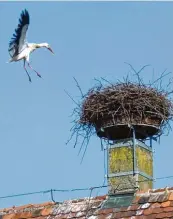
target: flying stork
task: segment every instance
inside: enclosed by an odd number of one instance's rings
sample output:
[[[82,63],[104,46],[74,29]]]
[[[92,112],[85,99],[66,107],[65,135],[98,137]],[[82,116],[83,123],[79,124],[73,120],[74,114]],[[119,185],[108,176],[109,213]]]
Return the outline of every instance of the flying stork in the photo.
[[[19,18],[19,23],[16,29],[15,28],[15,32],[9,43],[9,47],[8,51],[11,57],[12,58],[8,61],[11,62],[15,62],[19,61],[23,59],[24,61],[24,68],[28,76],[30,82],[31,82],[31,78],[26,68],[26,66],[25,64],[27,63],[29,68],[33,70],[37,75],[37,76],[41,77],[41,75],[35,70],[34,70],[30,64],[29,59],[30,54],[37,49],[40,48],[44,47],[51,51],[54,54],[49,44],[47,43],[42,43],[38,44],[34,43],[27,43],[26,40],[26,34],[30,23],[30,19],[28,11],[26,9],[21,12],[20,20]]]

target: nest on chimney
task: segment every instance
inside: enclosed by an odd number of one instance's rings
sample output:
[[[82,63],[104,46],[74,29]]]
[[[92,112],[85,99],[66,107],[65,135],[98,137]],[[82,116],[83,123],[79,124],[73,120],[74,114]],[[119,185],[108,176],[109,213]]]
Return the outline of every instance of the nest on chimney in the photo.
[[[164,125],[164,123],[171,119],[173,114],[173,106],[172,102],[168,98],[168,93],[159,91],[156,89],[149,86],[133,83],[128,81],[124,83],[118,82],[114,84],[110,85],[106,87],[100,86],[96,86],[89,91],[86,96],[81,106],[80,117],[78,122],[82,125],[87,126],[92,126],[96,128],[96,130],[103,129],[106,127],[117,125],[139,125],[144,124],[159,127]]]
[[[149,132],[151,131],[150,135],[158,134],[162,133],[165,127],[170,128],[169,122],[173,117],[173,105],[170,96],[173,93],[168,88],[172,83],[171,79],[164,90],[161,86],[161,81],[168,73],[163,72],[160,78],[149,84],[145,84],[139,76],[139,72],[134,71],[137,81],[130,81],[128,77],[122,81],[111,83],[104,79],[96,81],[99,82],[84,95],[83,94],[77,80],[76,82],[81,94],[81,98],[80,102],[76,103],[77,107],[73,110],[75,115],[74,125],[72,128],[72,138],[76,133],[76,139],[74,145],[76,146],[79,137],[82,136],[83,140],[82,145],[89,142],[89,138],[94,134],[96,134],[100,137],[105,137],[109,140],[113,140],[117,138],[128,130],[124,128],[130,127],[131,125],[135,126],[143,132],[148,130]],[[116,135],[109,139],[109,134],[112,130]],[[108,84],[102,83],[106,81]],[[117,130],[113,130],[116,126]],[[108,134],[106,137],[106,129]],[[145,134],[142,138],[146,138]],[[143,129],[140,127],[146,127]],[[159,81],[160,88],[158,85]]]

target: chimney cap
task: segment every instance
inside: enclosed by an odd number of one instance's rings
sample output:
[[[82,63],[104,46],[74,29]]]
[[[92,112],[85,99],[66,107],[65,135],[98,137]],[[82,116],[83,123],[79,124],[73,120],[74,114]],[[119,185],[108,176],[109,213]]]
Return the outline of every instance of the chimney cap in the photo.
[[[118,124],[116,125],[112,125],[99,128],[96,128],[96,130],[98,137],[107,139],[112,140],[118,140],[122,139],[131,138],[133,137],[133,131],[131,127],[127,124]],[[157,135],[159,135],[161,132],[160,127],[155,125],[143,124],[132,124],[135,130],[135,133],[136,139],[145,139],[152,136]]]

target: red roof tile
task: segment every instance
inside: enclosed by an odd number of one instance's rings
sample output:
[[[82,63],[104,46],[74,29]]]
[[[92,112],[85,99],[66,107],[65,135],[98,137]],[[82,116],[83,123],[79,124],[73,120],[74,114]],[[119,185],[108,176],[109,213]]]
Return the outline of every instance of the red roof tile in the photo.
[[[167,189],[151,190],[145,193],[137,192],[131,205],[123,208],[118,208],[115,206],[112,208],[102,209],[102,205],[107,198],[107,196],[101,196],[89,199],[90,198],[81,199],[77,200],[65,201],[62,203],[55,203],[51,202],[40,204],[32,204],[16,207],[1,209],[0,211],[1,219],[140,219],[173,218],[173,188]]]

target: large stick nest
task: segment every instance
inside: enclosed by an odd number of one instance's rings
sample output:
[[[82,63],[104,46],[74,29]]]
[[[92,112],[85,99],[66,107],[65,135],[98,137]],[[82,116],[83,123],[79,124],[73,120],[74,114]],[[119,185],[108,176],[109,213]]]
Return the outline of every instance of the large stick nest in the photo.
[[[97,86],[88,92],[82,104],[80,118],[79,122],[84,125],[91,125],[95,127],[102,127],[110,125],[125,124],[147,124],[160,126],[164,122],[172,118],[173,107],[172,103],[168,98],[168,94],[165,92],[161,92],[154,88],[143,85],[133,83],[128,81],[129,82],[123,83],[119,82],[105,87],[101,86]]]
[[[70,140],[75,136],[74,148],[78,142],[80,136],[83,138],[81,145],[81,149],[84,144],[87,146],[90,138],[93,134],[98,134],[98,129],[103,130],[107,127],[123,125],[129,126],[134,125],[144,125],[153,126],[158,128],[157,136],[162,134],[166,127],[169,132],[170,127],[169,122],[173,117],[173,105],[171,97],[173,90],[169,88],[172,86],[172,79],[171,77],[166,85],[163,85],[163,79],[171,72],[167,73],[165,70],[158,79],[145,84],[139,74],[146,66],[145,66],[138,72],[129,64],[135,74],[135,80],[131,81],[128,76],[123,81],[119,81],[112,83],[102,78],[102,80],[96,80],[97,84],[84,95],[76,79],[75,80],[78,88],[81,94],[81,99],[77,102],[70,96],[71,99],[75,102],[76,106],[73,111],[73,117],[75,114],[74,124],[71,130],[72,134]],[[123,133],[123,129],[119,132]],[[109,137],[107,137],[108,141]]]

